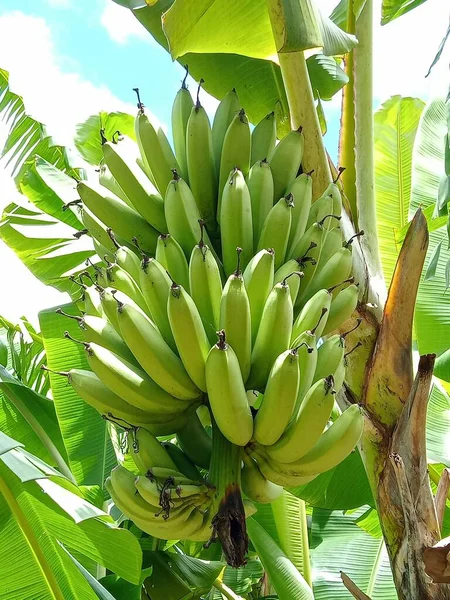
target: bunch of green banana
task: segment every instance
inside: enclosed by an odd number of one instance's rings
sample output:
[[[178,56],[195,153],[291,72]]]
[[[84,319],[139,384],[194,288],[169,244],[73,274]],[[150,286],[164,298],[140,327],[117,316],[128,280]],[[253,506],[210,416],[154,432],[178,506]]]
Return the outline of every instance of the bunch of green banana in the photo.
[[[136,142],[117,132],[109,141],[102,132],[102,156],[98,184],[80,180],[77,186],[81,201],[80,217],[99,255],[76,280],[84,292],[79,314],[59,313],[78,320],[89,370],[73,369],[62,373],[83,400],[125,432],[137,476],[120,466],[114,470],[106,485],[115,503],[141,529],[156,537],[207,540],[220,501],[206,479],[217,467],[214,442],[220,436],[239,449],[242,471],[234,483],[254,502],[273,502],[284,488],[304,484],[340,463],[357,445],[364,420],[359,406],[351,406],[340,415],[333,415],[334,397],[344,384],[347,351],[342,326],[353,315],[358,303],[358,288],[351,277],[353,237],[345,244],[340,226],[342,199],[337,180],[313,203],[311,173],[302,172],[304,138],[300,128],[277,141],[275,114],[268,114],[252,129],[235,90],[230,91],[221,102],[211,123],[201,103],[201,84],[194,100],[187,89],[185,77],[172,108],[173,151],[163,130],[152,122],[139,97],[135,129]]]

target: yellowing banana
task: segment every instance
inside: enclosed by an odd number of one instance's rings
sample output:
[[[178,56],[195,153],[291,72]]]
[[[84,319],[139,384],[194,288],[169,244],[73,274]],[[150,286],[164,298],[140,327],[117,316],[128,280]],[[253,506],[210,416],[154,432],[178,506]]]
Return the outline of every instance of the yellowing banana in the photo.
[[[139,472],[144,475],[155,466],[177,470],[176,467],[166,450],[157,439],[157,438],[144,428],[134,428],[127,432],[128,447],[132,458]]]
[[[258,465],[251,457],[244,453],[243,459],[244,467],[241,474],[241,480],[242,490],[248,498],[256,502],[263,503],[270,503],[277,499],[283,492],[283,487],[277,485],[266,479],[259,469]]]

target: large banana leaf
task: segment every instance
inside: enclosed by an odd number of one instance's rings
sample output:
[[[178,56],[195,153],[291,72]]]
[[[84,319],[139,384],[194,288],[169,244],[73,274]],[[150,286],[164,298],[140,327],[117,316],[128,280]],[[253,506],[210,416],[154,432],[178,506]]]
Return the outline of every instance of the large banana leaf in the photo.
[[[163,27],[169,42],[172,58],[178,58],[188,53],[233,53],[255,58],[270,59],[274,57],[277,51],[274,40],[267,5],[264,0],[241,0],[238,5],[227,0],[198,0],[194,5],[188,0],[175,0],[163,18]],[[318,17],[324,31],[324,53],[329,54],[344,54],[356,46],[356,38],[342,31],[328,19],[321,18],[319,12]],[[290,46],[291,51],[304,49],[304,40],[300,39],[300,46]]]
[[[32,597],[53,600],[90,599],[95,600],[96,596],[60,544],[90,559],[135,583],[139,582],[142,557],[138,542],[130,532],[119,529],[92,516],[99,513],[96,508],[90,515],[76,524],[69,514],[53,500],[54,494],[47,485],[42,488],[42,483],[52,484],[67,494],[64,490],[40,473],[24,484],[16,474],[22,475],[23,470],[15,468],[13,473],[9,465],[17,466],[17,458],[11,462],[11,454],[21,456],[22,451],[13,449],[1,455],[0,466],[0,517],[2,524],[2,534],[0,538],[0,561],[2,565],[2,576],[0,580],[0,597],[15,600]],[[76,495],[70,494],[76,500]],[[43,494],[42,489],[48,493]]]
[[[26,444],[29,451],[35,454],[40,458],[59,468],[63,474],[71,476],[66,463],[67,456],[56,415],[53,401],[41,395],[25,385],[8,373],[4,367],[0,366],[0,389],[1,393],[0,428],[4,433]]]
[[[209,52],[203,48],[201,53],[189,52],[183,55],[179,60],[181,64],[189,66],[190,73],[197,81],[201,78],[205,79],[204,87],[209,93],[220,99],[234,87],[237,91],[242,104],[245,108],[252,123],[256,123],[275,109],[280,137],[289,130],[289,109],[279,66],[272,61],[245,56],[245,49],[238,50],[237,46],[233,53],[217,51]],[[313,88],[321,98],[329,98],[330,89],[338,91],[347,81],[334,59],[335,68],[331,69],[314,57],[310,57],[307,62],[310,73]],[[173,4],[173,0],[160,0],[147,6],[133,9],[134,15],[151,34],[160,45],[169,51],[169,46],[161,25],[161,17]],[[265,10],[265,4],[259,0],[247,0],[243,6],[252,10],[259,4],[259,8]],[[241,40],[254,30],[254,22],[250,29],[247,22],[244,32],[246,36],[240,36]],[[200,38],[203,43],[212,43],[212,31],[208,31],[209,41],[205,37]],[[131,0],[126,0],[120,3],[131,8],[136,4]],[[240,6],[234,16],[243,14]],[[217,34],[217,22],[212,30]],[[272,32],[268,41],[272,43]],[[221,20],[222,27],[227,24]]]
[[[346,514],[337,511],[333,512],[320,509],[313,509],[311,539],[311,551],[314,577],[313,586],[315,600],[331,600],[352,599],[351,595],[343,586],[340,576],[341,571],[347,575],[373,600],[397,600],[388,559],[383,540],[375,537],[367,533],[356,524],[357,519],[366,511],[362,508],[350,514]]]
[[[427,411],[427,452],[428,460],[433,463],[444,463],[446,467],[450,467],[450,446],[449,442],[450,434],[450,396],[446,393],[445,389],[438,385],[434,385],[431,394]]]
[[[313,594],[311,588],[293,564],[263,527],[252,517],[247,518],[247,530],[251,541],[277,594],[279,600],[313,600]]]
[[[48,136],[44,125],[27,115],[22,97],[11,91],[9,85],[9,74],[6,70],[0,69],[0,120],[6,124],[8,134],[6,142],[1,155],[15,177],[17,183],[19,182],[36,154],[42,157],[62,170],[75,174],[67,151],[64,147],[53,144],[52,139]]]
[[[415,316],[415,330],[420,354],[433,352],[439,354],[448,349],[450,337],[450,296],[446,291],[446,267],[450,258],[446,228],[442,227],[430,233],[430,241],[425,265],[429,264],[432,255],[437,245],[442,242],[442,247],[434,278],[421,282],[418,293]],[[444,155],[445,139],[448,129],[447,121],[448,111],[445,101],[437,99],[429,102],[422,114],[414,147],[411,202],[410,207],[410,217],[419,206],[429,210],[436,204],[440,182],[445,173]]]
[[[375,174],[377,221],[379,245],[384,275],[387,285],[389,285],[397,259],[399,250],[395,235],[395,230],[407,225],[408,219],[411,191],[411,171],[413,147],[421,113],[425,105],[422,101],[416,98],[404,98],[400,96],[393,96],[381,106],[375,114],[374,122],[375,132]]]
[[[109,434],[108,423],[76,394],[65,378],[57,375],[51,375],[51,382],[56,411],[71,470],[78,484],[102,486],[104,481],[116,463],[116,458]],[[67,371],[73,368],[89,369],[83,347],[69,340],[64,338],[64,331],[68,331],[76,339],[82,338],[81,331],[75,321],[55,313],[54,308],[40,312],[39,317],[49,368],[55,371]],[[70,314],[79,314],[74,305],[64,305],[64,311]]]

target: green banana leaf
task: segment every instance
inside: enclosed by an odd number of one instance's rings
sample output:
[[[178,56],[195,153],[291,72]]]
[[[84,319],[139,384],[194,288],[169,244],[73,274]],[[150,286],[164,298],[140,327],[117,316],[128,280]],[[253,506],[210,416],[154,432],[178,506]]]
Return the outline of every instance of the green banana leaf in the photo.
[[[340,509],[344,510],[356,508],[365,504],[373,504],[373,498],[365,470],[359,453],[357,449],[338,466],[320,475],[309,483],[289,490],[292,494],[304,500],[309,504],[315,507],[334,510]]]
[[[381,24],[384,25],[410,11],[427,1],[425,0],[383,0],[382,5],[382,13]]]
[[[206,52],[204,47],[201,53],[190,52],[182,56],[178,61],[183,65],[188,64],[191,75],[198,81],[203,77],[205,90],[217,98],[222,98],[234,87],[237,91],[242,104],[245,108],[251,122],[255,124],[270,112],[275,111],[277,118],[278,131],[280,138],[289,131],[289,109],[279,66],[272,61],[245,56],[242,50],[236,49],[234,54],[217,52]],[[312,86],[320,98],[329,98],[330,89],[339,89],[346,82],[341,70],[334,60],[334,71],[314,57],[310,57],[307,62],[312,80]],[[161,25],[161,16],[173,5],[173,0],[159,0],[156,4],[134,9],[133,13],[138,20],[150,33],[161,46],[168,51],[169,47]],[[212,43],[212,31],[208,31],[208,38],[202,38],[202,44]],[[249,9],[256,0],[248,0],[243,7]],[[244,32],[247,36],[254,26],[248,29],[248,21]],[[127,5],[132,9],[132,2],[121,2],[122,6]],[[265,4],[258,0],[259,4],[265,9]],[[235,11],[235,15],[240,14],[240,10]],[[217,33],[216,23],[213,30]],[[272,34],[268,40],[272,43]]]
[[[306,507],[304,502],[285,490],[282,495],[274,502],[266,504],[256,504],[258,509],[253,517],[276,543],[307,581],[311,580],[311,570],[308,543],[308,532],[306,516]]]
[[[22,97],[11,91],[9,85],[9,72],[0,68],[0,121],[5,122],[7,129],[7,136],[5,145],[1,151],[1,155],[18,183],[32,162],[36,154],[53,164],[58,168],[71,174],[78,174],[78,171],[74,169],[66,149],[62,146],[54,145],[50,136],[48,136],[44,125],[27,115]]]
[[[103,482],[117,463],[116,456],[110,439],[108,423],[91,407],[84,402],[74,391],[65,377],[51,374],[51,385],[57,416],[68,457],[71,470],[78,484],[103,486]],[[73,368],[89,369],[82,346],[64,338],[64,332],[68,331],[76,340],[82,338],[81,331],[76,321],[64,317],[55,313],[55,309],[48,309],[38,314],[49,368],[55,371],[67,371]],[[64,312],[71,314],[80,314],[74,304],[63,306]]]
[[[103,111],[98,114],[90,116],[87,120],[77,125],[74,141],[76,148],[85,161],[93,165],[99,165],[103,158],[102,143],[100,134],[100,130],[104,129],[104,135],[107,140],[111,140],[114,133],[118,131],[135,140],[135,129],[134,125],[135,117],[126,113],[120,112],[116,112],[108,113]]]
[[[444,463],[446,467],[450,467],[450,446],[448,442],[450,434],[450,396],[442,386],[435,384],[432,389],[427,410],[427,428],[426,432],[427,452],[427,456],[430,463]]]
[[[32,596],[50,600],[93,599],[97,597],[60,545],[88,558],[133,582],[139,583],[142,556],[138,542],[129,532],[114,527],[96,518],[89,518],[77,524],[52,499],[48,493],[44,494],[36,481],[22,482],[5,463],[6,452],[0,458],[0,517],[2,524],[2,535],[0,539],[0,559],[3,566],[0,582],[0,597],[17,600]]]
[[[448,108],[443,100],[437,99],[429,102],[422,113],[413,153],[411,201],[409,215],[412,216],[420,205],[426,211],[434,210],[438,195],[440,181],[445,174],[445,141],[448,130],[447,120],[448,116]],[[425,265],[428,265],[437,246],[442,243],[440,254],[434,277],[426,281],[424,276],[418,292],[415,315],[415,331],[420,354],[433,353],[440,354],[448,349],[450,337],[450,296],[446,291],[446,266],[450,258],[446,228],[442,227],[431,232],[428,251]]]
[[[4,367],[0,366],[0,390],[1,394],[0,427],[1,431],[27,445],[30,451],[43,460],[59,468],[64,475],[71,476],[67,464],[68,458],[61,434],[53,401],[41,395],[23,384],[9,373]]]
[[[313,594],[311,588],[293,564],[263,527],[252,517],[247,518],[247,531],[253,546],[257,552],[272,585],[278,596],[279,600],[313,600]]]
[[[265,0],[242,0],[238,3],[231,3],[227,0],[198,0],[194,5],[188,0],[175,0],[170,8],[163,16],[163,28],[168,40],[172,57],[176,59],[188,53],[233,53],[255,58],[270,59],[274,57],[277,51],[273,37],[272,28]],[[354,48],[357,42],[355,37],[342,31],[331,21],[318,13],[318,19],[324,42],[324,53],[328,55],[344,54]],[[305,49],[303,40],[299,40],[301,46],[289,45],[291,51]],[[313,2],[315,8],[319,9],[320,3]]]
[[[413,147],[421,114],[426,104],[417,98],[404,98],[400,96],[393,96],[383,104],[374,116],[375,157],[375,182],[377,221],[379,245],[384,275],[387,285],[389,285],[398,256],[399,248],[394,231],[407,225],[411,193],[411,171]]]
[[[311,536],[311,553],[314,577],[313,586],[315,600],[334,600],[353,599],[352,595],[345,588],[340,577],[340,571],[349,576],[372,600],[396,600],[397,596],[393,582],[387,554],[383,540],[371,535],[358,526],[357,521],[367,510],[363,507],[349,514],[318,509],[313,509]]]

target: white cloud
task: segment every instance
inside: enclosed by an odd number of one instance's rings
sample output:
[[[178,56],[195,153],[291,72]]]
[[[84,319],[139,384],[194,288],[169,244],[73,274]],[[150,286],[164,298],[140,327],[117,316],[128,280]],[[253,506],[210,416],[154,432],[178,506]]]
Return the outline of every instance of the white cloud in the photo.
[[[112,40],[120,44],[126,44],[131,37],[136,37],[150,43],[154,43],[153,38],[145,28],[139,23],[130,10],[120,6],[111,0],[107,0],[101,16],[100,22],[107,31]]]

